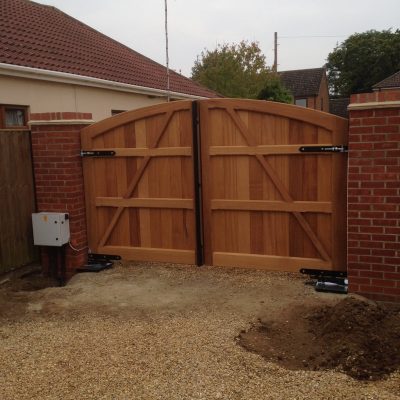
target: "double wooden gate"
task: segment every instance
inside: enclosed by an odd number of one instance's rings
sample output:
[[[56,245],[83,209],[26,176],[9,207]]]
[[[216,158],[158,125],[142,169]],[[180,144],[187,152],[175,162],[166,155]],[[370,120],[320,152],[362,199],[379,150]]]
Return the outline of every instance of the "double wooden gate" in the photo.
[[[92,253],[119,254],[125,259],[228,266],[254,266],[272,270],[295,271],[302,267],[342,270],[346,268],[346,156],[341,147],[347,144],[347,120],[313,110],[263,101],[218,99],[212,100],[173,102],[121,114],[85,128],[82,136],[89,245]]]

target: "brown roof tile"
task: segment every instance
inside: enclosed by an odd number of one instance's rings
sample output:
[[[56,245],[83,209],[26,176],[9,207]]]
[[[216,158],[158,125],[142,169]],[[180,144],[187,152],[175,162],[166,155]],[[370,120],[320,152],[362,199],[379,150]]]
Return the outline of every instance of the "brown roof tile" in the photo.
[[[292,93],[294,97],[306,97],[311,96],[318,95],[322,78],[325,73],[325,68],[314,68],[312,69],[305,69],[285,71],[278,72],[280,78],[283,85]]]
[[[394,88],[400,88],[400,70],[392,75],[377,83],[378,84],[373,85],[373,89],[377,89]]]
[[[166,89],[166,68],[152,60],[108,37],[66,14],[54,7],[48,6],[25,0],[0,0],[0,63],[10,64],[68,73],[157,89]],[[170,78],[170,91],[205,97],[219,97],[216,93],[175,72],[171,71]]]

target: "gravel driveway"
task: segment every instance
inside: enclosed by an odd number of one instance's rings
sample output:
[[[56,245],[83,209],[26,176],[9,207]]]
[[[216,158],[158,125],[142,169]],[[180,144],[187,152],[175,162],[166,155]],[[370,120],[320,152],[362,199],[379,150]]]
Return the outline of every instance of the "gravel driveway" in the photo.
[[[261,313],[279,314],[282,310],[295,304],[328,303],[340,300],[342,296],[316,293],[300,276],[247,270],[149,264],[130,264],[97,274],[82,274],[75,276],[65,288],[48,288],[40,291],[7,293],[0,288],[0,399],[169,399],[286,399],[400,399],[400,373],[393,374],[389,379],[380,382],[362,383],[336,372],[289,371],[267,362],[258,355],[248,352],[237,344],[236,339],[241,330],[248,329]]]

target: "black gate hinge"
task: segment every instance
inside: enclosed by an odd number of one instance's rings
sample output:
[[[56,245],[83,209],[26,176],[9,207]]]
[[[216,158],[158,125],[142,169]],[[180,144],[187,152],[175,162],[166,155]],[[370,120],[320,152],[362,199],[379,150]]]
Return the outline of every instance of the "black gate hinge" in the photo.
[[[117,260],[121,260],[121,256],[117,255],[103,254],[94,253],[90,253],[89,252],[88,257],[89,262],[97,262],[106,261]]]
[[[337,153],[335,152],[341,153],[348,152],[348,146],[343,145],[340,145],[336,146],[303,146],[299,148],[299,151],[304,153],[305,152],[312,152],[333,153]]]
[[[116,152],[107,150],[90,151],[81,150],[81,154],[80,152],[81,157],[110,157],[115,156]]]

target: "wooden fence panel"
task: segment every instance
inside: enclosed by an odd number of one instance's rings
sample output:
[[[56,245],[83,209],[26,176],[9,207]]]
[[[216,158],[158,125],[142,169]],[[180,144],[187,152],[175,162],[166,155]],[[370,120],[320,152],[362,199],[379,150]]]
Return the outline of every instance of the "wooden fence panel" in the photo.
[[[346,155],[342,153],[303,153],[298,150],[302,146],[320,146],[347,145],[347,120],[312,110],[275,103],[244,100],[219,99],[200,102],[200,123],[202,147],[202,182],[205,262],[210,265],[233,266],[253,266],[273,270],[298,271],[301,267],[342,270],[346,270]]]
[[[124,113],[85,128],[82,132],[82,150],[94,151],[105,150],[115,151],[115,155],[111,157],[96,157],[84,158],[83,163],[87,209],[89,249],[94,253],[117,254],[126,259],[186,263],[195,264],[196,231],[194,209],[194,175],[192,151],[192,101],[170,103]]]
[[[37,260],[37,252],[33,245],[31,213],[35,211],[35,203],[30,138],[30,131],[0,131],[0,246],[0,273],[8,271],[13,268],[28,264]]]

